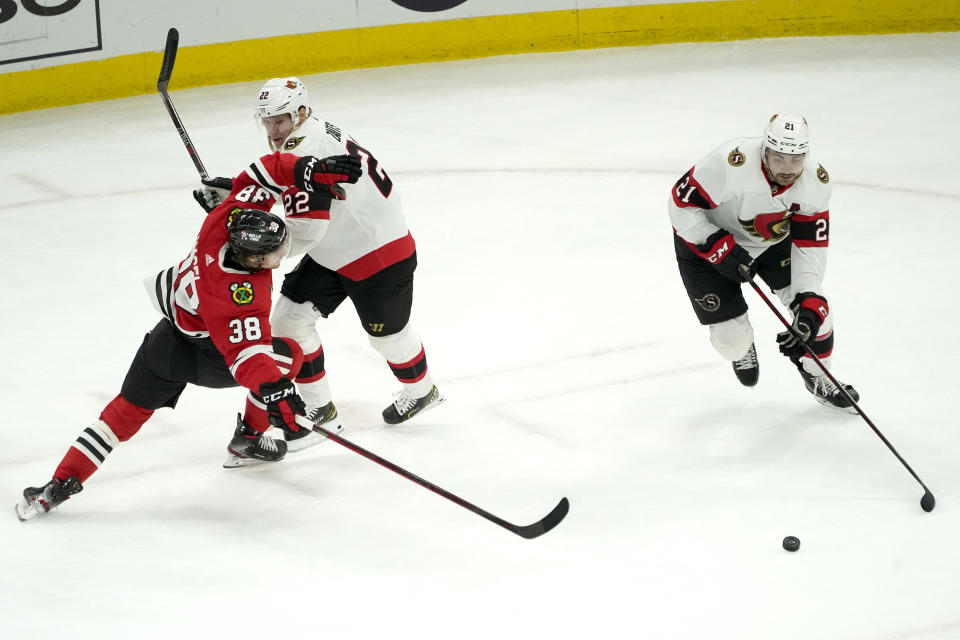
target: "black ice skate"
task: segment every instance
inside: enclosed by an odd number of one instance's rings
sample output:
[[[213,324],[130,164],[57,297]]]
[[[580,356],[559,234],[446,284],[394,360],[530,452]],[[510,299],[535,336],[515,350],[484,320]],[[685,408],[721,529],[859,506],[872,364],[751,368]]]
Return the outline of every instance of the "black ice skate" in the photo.
[[[245,423],[238,413],[237,420],[237,427],[233,438],[228,446],[229,456],[223,464],[223,468],[235,468],[263,462],[275,462],[283,459],[287,451],[287,446],[286,442],[268,437],[258,432]]]
[[[757,384],[759,376],[759,367],[758,360],[754,344],[751,345],[746,354],[741,358],[732,362],[734,372],[738,380],[745,386],[751,387]]]
[[[425,396],[418,398],[414,398],[405,392],[399,392],[396,400],[382,412],[383,420],[388,424],[398,424],[408,420],[422,412],[435,407],[446,399],[440,394],[435,384]]]
[[[843,392],[835,386],[831,380],[825,375],[815,376],[808,373],[801,368],[800,371],[807,389],[813,394],[817,401],[826,406],[834,408],[850,413],[857,413],[851,402]],[[842,387],[854,401],[859,401],[859,395],[852,385],[841,383]]]
[[[325,405],[308,411],[307,417],[314,425],[322,427],[328,431],[339,434],[343,429],[334,402],[330,402]],[[323,442],[326,438],[324,435],[301,427],[298,432],[283,430],[288,452],[297,452]]]
[[[48,513],[51,509],[55,508],[70,497],[82,490],[82,485],[75,476],[70,476],[65,480],[53,479],[42,487],[31,487],[24,490],[22,499],[15,507],[18,518],[23,521]]]

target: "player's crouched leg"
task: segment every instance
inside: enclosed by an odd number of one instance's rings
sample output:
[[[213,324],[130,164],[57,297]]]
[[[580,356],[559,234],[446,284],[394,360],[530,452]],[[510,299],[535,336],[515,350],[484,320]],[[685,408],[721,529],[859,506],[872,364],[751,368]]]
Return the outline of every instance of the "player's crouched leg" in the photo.
[[[756,386],[759,376],[759,365],[755,348],[753,330],[746,313],[738,317],[715,324],[710,325],[710,340],[715,349],[726,359],[731,361],[734,372],[738,380],[745,386]]]

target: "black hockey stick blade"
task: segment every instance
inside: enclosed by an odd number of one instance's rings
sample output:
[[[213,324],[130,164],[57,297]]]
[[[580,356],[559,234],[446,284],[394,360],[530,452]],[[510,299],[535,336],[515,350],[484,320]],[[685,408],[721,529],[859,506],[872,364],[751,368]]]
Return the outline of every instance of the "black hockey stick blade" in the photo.
[[[569,510],[569,502],[567,498],[563,497],[550,513],[539,521],[535,523],[525,526],[521,526],[511,525],[510,530],[522,537],[528,539],[533,539],[548,532],[557,526],[565,517]]]
[[[168,32],[164,53],[157,85],[158,90],[162,93],[166,92],[172,74],[179,43],[179,35],[176,28],[170,28]]]
[[[300,427],[311,429],[346,448],[372,461],[437,494],[525,539],[532,539],[540,536],[556,527],[569,512],[569,502],[565,496],[548,515],[533,524],[522,526],[511,523],[414,474],[383,458],[320,426],[316,426],[306,417],[298,415],[296,419]]]

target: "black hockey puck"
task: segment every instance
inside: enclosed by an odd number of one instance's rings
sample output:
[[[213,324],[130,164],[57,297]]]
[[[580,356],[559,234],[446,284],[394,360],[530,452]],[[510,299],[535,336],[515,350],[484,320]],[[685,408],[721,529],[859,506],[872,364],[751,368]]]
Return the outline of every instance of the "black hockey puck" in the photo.
[[[792,536],[788,536],[783,539],[782,544],[783,548],[788,551],[793,552],[797,551],[800,547],[800,540],[796,537]]]

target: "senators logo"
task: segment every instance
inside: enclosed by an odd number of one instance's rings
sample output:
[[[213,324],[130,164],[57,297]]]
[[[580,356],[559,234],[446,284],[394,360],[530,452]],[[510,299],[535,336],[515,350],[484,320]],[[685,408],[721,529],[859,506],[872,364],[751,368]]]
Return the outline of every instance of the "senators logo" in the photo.
[[[286,152],[297,147],[305,138],[305,136],[300,137],[291,137],[284,143],[283,148]]]
[[[286,88],[291,89],[296,89],[298,85],[297,82],[296,82],[292,80],[288,80],[285,84]]]
[[[709,293],[701,298],[694,298],[697,304],[707,312],[715,312],[721,307],[721,301],[718,295],[714,293]]]
[[[231,283],[230,288],[232,301],[239,306],[247,305],[252,303],[254,299],[254,292],[252,288],[252,283],[245,281],[241,283]]]
[[[728,162],[731,166],[735,167],[739,167],[743,165],[746,161],[746,157],[737,147],[728,154]]]
[[[790,230],[790,220],[792,213],[785,210],[780,212],[761,214],[750,220],[738,219],[743,229],[751,236],[765,242],[769,241],[776,242],[781,240],[786,237]]]
[[[828,172],[824,169],[822,165],[818,165],[818,168],[816,172],[817,177],[820,182],[826,184],[829,182],[829,176]]]

